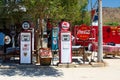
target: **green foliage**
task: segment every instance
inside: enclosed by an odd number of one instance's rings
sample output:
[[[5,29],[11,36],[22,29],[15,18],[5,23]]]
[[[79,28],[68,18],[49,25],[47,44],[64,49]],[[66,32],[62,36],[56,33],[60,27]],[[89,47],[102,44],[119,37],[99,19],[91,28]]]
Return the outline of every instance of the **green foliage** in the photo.
[[[51,19],[59,21],[59,20],[64,19],[71,22],[71,23],[76,24],[76,23],[81,24],[83,19],[82,17],[84,14],[84,22],[87,23],[89,22],[85,20],[89,20],[85,18],[87,17],[85,16],[89,17],[86,15],[88,15],[87,11],[85,9],[87,5],[87,0],[25,0],[25,4],[23,5],[26,5],[28,14],[29,14],[36,20],[38,17],[43,18],[51,18]],[[82,11],[84,8],[84,13],[82,13]]]
[[[88,0],[22,0],[22,2],[17,4],[13,2],[8,3],[9,7],[4,5],[4,8],[3,6],[1,10],[0,8],[0,12],[3,16],[4,17],[11,18],[14,23],[17,22],[19,22],[24,18],[22,17],[27,18],[28,16],[28,20],[30,17],[35,22],[38,18],[43,19],[51,18],[52,19],[56,21],[58,21],[62,19],[64,19],[68,21],[74,25],[78,24],[78,25],[83,23],[88,24],[89,24],[89,15],[86,9],[87,3],[88,5]],[[19,10],[19,5],[24,5],[27,10],[26,12],[21,12],[23,11]],[[0,4],[1,6],[4,2],[4,0],[0,0]],[[18,10],[19,11],[14,11],[14,10]]]
[[[60,1],[64,4],[62,4],[63,8],[63,14],[65,15],[64,18],[71,22],[73,25],[80,24],[84,23],[85,21],[86,12],[88,12],[86,10],[87,0],[62,0]]]
[[[116,26],[120,25],[119,24],[118,22],[108,22],[106,23],[105,24],[105,25]]]
[[[5,2],[5,0],[2,0],[0,1],[0,18],[5,19],[5,20],[9,20],[10,22],[9,22],[10,24],[16,24],[16,23],[20,23],[21,22],[24,15],[24,11],[23,10],[21,10],[21,7],[23,7],[21,2],[18,3],[15,3],[14,1],[12,1],[6,4]],[[7,23],[8,23],[8,22]]]
[[[0,1],[0,6],[1,6],[3,1],[1,0]]]

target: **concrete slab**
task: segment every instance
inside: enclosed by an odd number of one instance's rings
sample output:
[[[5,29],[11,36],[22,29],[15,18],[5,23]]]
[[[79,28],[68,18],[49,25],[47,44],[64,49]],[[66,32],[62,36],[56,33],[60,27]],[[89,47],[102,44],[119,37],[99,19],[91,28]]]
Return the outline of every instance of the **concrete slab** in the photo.
[[[76,68],[87,67],[91,67],[91,65],[89,64],[79,64],[75,63],[63,64],[59,63],[57,66],[57,67],[62,68]]]
[[[105,62],[92,62],[90,63],[92,67],[104,67],[108,64]]]

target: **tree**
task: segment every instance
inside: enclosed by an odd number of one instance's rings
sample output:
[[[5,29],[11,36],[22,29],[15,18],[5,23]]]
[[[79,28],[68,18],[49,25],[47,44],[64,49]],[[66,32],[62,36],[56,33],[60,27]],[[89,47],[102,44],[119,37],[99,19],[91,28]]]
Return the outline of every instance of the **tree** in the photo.
[[[58,20],[64,19],[68,21],[73,25],[77,24],[81,24],[83,20],[83,23],[87,23],[89,21],[86,21],[86,17],[87,11],[85,9],[87,4],[87,0],[22,0],[21,2],[17,3],[13,0],[10,0],[8,4],[7,2],[5,5],[5,0],[1,0],[0,3],[2,6],[0,10],[1,15],[5,18],[9,18],[10,19],[10,23],[13,24],[18,23],[16,22],[20,23],[23,19],[29,19],[33,21],[35,24],[39,18],[39,23],[38,27],[39,33],[42,33],[42,20],[45,19],[51,18],[52,19],[55,21],[60,21]],[[25,8],[26,9],[25,13],[22,9],[21,11],[21,8]],[[84,9],[84,13],[82,12]]]
[[[55,21],[57,20],[58,21],[62,19],[65,19],[74,25],[75,24],[77,23],[80,24],[83,18],[82,17],[82,11],[84,8],[84,16],[86,16],[87,12],[88,11],[85,11],[86,6],[87,4],[87,0],[26,0],[24,1],[24,5],[25,5],[27,10],[27,14],[29,14],[32,18],[34,21],[35,22],[36,22],[38,18],[40,22],[38,23],[40,23],[39,28],[39,32],[42,33],[42,19],[45,19],[50,18],[54,20]],[[85,23],[89,22],[85,20],[87,18],[84,18],[84,22],[82,23],[87,22]],[[42,45],[41,46],[42,48]]]
[[[34,22],[38,22],[37,21],[39,18],[39,23],[38,27],[39,25],[38,29],[40,36],[41,37],[37,39],[40,39],[37,41],[42,42],[41,40],[42,36],[42,20],[46,18],[48,18],[52,16],[53,16],[54,11],[57,11],[55,10],[56,6],[55,8],[56,3],[60,3],[58,1],[60,0],[25,0],[24,3],[25,7],[26,5],[27,10],[27,14],[29,14],[32,18]],[[42,43],[37,43],[40,44],[41,48],[42,47]]]
[[[0,3],[3,6],[1,10],[0,9],[2,16],[4,13],[4,17],[7,17],[12,19],[12,23],[17,22],[15,21],[20,22],[21,18],[23,18],[24,13],[22,12],[24,11],[20,10],[21,8],[25,6],[26,10],[27,8],[27,13],[26,15],[30,17],[28,18],[32,18],[32,19],[35,23],[37,19],[40,18],[40,20],[43,19],[48,18],[52,18],[54,20],[66,19],[66,20],[70,21],[73,25],[77,23],[81,24],[81,23],[84,17],[84,22],[82,23],[86,23],[86,20],[89,20],[85,18],[88,14],[86,10],[85,10],[87,3],[88,5],[88,0],[22,0],[22,1],[18,3],[14,2],[16,1],[10,0],[9,3],[5,4],[5,0],[1,0]],[[23,1],[24,3],[24,4],[22,3]],[[84,14],[83,12],[84,10]]]
[[[86,7],[88,3],[88,1],[86,0],[69,0],[71,1],[67,0],[61,0],[65,3],[64,6],[65,6],[64,11],[67,11],[65,13],[65,17],[74,25],[78,24],[78,25],[83,23],[86,24],[86,17],[85,19],[86,15],[88,18],[87,14],[88,15]]]
[[[41,17],[43,16],[45,18],[51,18],[57,20],[63,19],[63,18],[70,21],[74,23],[75,22],[79,22],[77,21],[81,22],[82,18],[82,12],[84,9],[84,16],[88,15],[86,10],[85,10],[88,3],[87,0],[25,0],[25,3],[27,7],[27,9],[30,15],[33,15],[31,16],[35,19],[39,17],[37,16]]]
[[[19,3],[15,1],[11,0],[10,1],[2,0],[0,2],[0,18],[4,20],[4,21],[2,22],[7,23],[10,25],[14,25],[20,23],[21,23],[22,20],[24,15],[25,11],[23,10],[24,6],[22,6],[22,2],[19,2]]]

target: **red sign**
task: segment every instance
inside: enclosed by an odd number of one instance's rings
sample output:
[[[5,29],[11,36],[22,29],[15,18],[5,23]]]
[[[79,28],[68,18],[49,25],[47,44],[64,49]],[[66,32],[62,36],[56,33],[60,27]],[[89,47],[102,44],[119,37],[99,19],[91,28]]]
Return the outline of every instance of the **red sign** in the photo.
[[[64,21],[63,23],[62,21],[62,29],[64,30],[68,30],[70,28],[70,24],[69,23]]]
[[[41,58],[51,58],[52,57],[52,53],[50,49],[48,48],[40,48],[40,54],[39,54]]]
[[[82,40],[87,40],[90,36],[90,27],[87,26],[83,24],[84,25],[79,26],[79,30],[77,32],[77,37]]]

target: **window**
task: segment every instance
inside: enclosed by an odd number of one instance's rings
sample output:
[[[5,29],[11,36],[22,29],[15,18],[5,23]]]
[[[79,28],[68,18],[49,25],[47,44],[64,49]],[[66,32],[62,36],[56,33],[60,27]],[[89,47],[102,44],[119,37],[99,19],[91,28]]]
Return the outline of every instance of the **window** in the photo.
[[[70,35],[62,35],[62,41],[69,41],[70,39]]]

